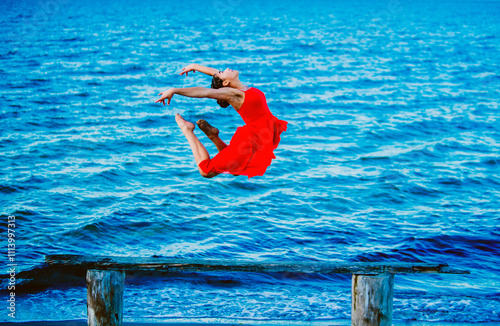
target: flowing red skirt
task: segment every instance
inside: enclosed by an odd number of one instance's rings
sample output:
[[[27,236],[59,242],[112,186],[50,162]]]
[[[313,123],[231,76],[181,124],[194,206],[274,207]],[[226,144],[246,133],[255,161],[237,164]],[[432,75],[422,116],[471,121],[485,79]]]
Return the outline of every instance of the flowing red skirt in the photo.
[[[249,177],[260,176],[264,174],[272,160],[276,158],[273,151],[277,148],[281,139],[280,136],[282,132],[287,130],[287,121],[280,120],[271,114],[262,117],[257,120],[238,128],[232,138],[228,146],[218,153],[215,157],[200,162],[199,165],[202,171],[208,174],[213,172],[222,173],[228,173],[236,175],[245,175]]]

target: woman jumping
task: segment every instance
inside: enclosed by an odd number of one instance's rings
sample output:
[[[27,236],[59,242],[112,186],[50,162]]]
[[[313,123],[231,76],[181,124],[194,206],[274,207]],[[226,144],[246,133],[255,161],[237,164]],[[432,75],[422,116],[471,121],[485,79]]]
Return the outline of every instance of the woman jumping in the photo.
[[[176,121],[189,143],[200,173],[203,177],[210,178],[222,173],[229,173],[235,175],[245,175],[251,177],[264,174],[267,168],[276,157],[273,152],[278,146],[281,133],[287,129],[287,122],[276,118],[269,110],[264,93],[255,88],[243,85],[239,79],[239,71],[228,69],[223,71],[195,64],[191,64],[182,69],[180,75],[198,71],[208,75],[213,76],[211,88],[198,87],[180,88],[172,88],[157,95],[162,95],[155,103],[162,102],[164,106],[166,99],[168,106],[174,94],[197,98],[207,98],[216,99],[218,104],[224,108],[230,105],[238,112],[245,122],[244,126],[238,127],[229,144],[224,143],[219,137],[219,130],[209,124],[204,120],[198,120],[197,124],[200,128],[216,146],[219,152],[216,156],[211,159],[206,149],[194,133],[195,125],[183,119],[179,114],[175,114]]]

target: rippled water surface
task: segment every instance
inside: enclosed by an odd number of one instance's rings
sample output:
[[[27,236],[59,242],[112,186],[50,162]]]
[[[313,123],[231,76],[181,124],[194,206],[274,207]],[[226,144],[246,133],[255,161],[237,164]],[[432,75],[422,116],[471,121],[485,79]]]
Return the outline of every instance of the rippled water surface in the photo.
[[[187,258],[355,262],[390,261],[449,263],[453,268],[470,270],[472,275],[396,275],[395,320],[500,322],[500,211],[499,37],[500,1],[360,1],[353,2],[325,1],[289,2],[222,0],[188,2],[114,1],[2,1],[0,25],[0,195],[4,249],[8,215],[16,216],[18,274],[42,264],[45,255],[63,253],[126,256],[157,256]],[[126,321],[162,321],[172,317],[301,320],[348,319],[350,315],[350,275],[294,276],[220,273],[156,278],[132,278],[127,281],[124,312]],[[203,118],[219,128],[226,142],[243,122],[232,108],[222,109],[212,100],[175,97],[167,108],[153,103],[157,93],[170,87],[210,86],[210,77],[197,73],[186,78],[177,74],[189,62],[239,70],[242,83],[262,89],[275,116],[290,122],[271,166],[263,177],[248,178],[222,175],[212,179],[201,179],[189,147],[173,119],[176,112],[193,121]],[[52,286],[36,289],[20,278],[27,286],[17,292],[17,321],[86,319],[86,286]],[[195,131],[213,156],[217,150],[199,130]],[[0,321],[10,321],[7,313],[1,312]]]

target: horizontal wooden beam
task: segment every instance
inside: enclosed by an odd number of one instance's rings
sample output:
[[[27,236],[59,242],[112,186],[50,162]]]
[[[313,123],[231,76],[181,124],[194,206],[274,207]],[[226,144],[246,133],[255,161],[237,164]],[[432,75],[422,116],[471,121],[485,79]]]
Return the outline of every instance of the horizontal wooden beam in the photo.
[[[256,261],[222,260],[186,259],[151,257],[125,257],[103,256],[69,255],[46,255],[45,262],[49,265],[73,266],[85,269],[91,269],[137,271],[182,272],[201,272],[218,271],[223,272],[232,271],[239,272],[290,273],[347,274],[374,275],[384,273],[435,273],[458,274],[470,274],[467,270],[453,270],[446,264],[411,263],[401,262],[383,262],[379,263],[369,262],[338,263],[334,262]]]

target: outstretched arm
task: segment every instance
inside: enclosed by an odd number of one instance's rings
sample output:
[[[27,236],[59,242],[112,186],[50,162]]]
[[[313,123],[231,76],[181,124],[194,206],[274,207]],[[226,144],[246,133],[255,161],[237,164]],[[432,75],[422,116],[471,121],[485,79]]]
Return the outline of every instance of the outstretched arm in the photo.
[[[156,100],[155,103],[162,102],[164,106],[166,98],[169,106],[170,101],[174,94],[176,94],[188,97],[199,98],[208,98],[227,101],[228,103],[232,105],[241,100],[243,92],[229,87],[225,87],[217,89],[208,88],[200,87],[191,87],[187,88],[172,88],[166,91],[160,93],[157,95],[161,95],[160,99]]]
[[[210,76],[212,76],[219,71],[218,69],[207,67],[197,64],[191,64],[185,67],[184,67],[180,73],[180,75],[184,74],[185,73],[187,77],[188,75],[188,73],[191,72],[199,71]]]

